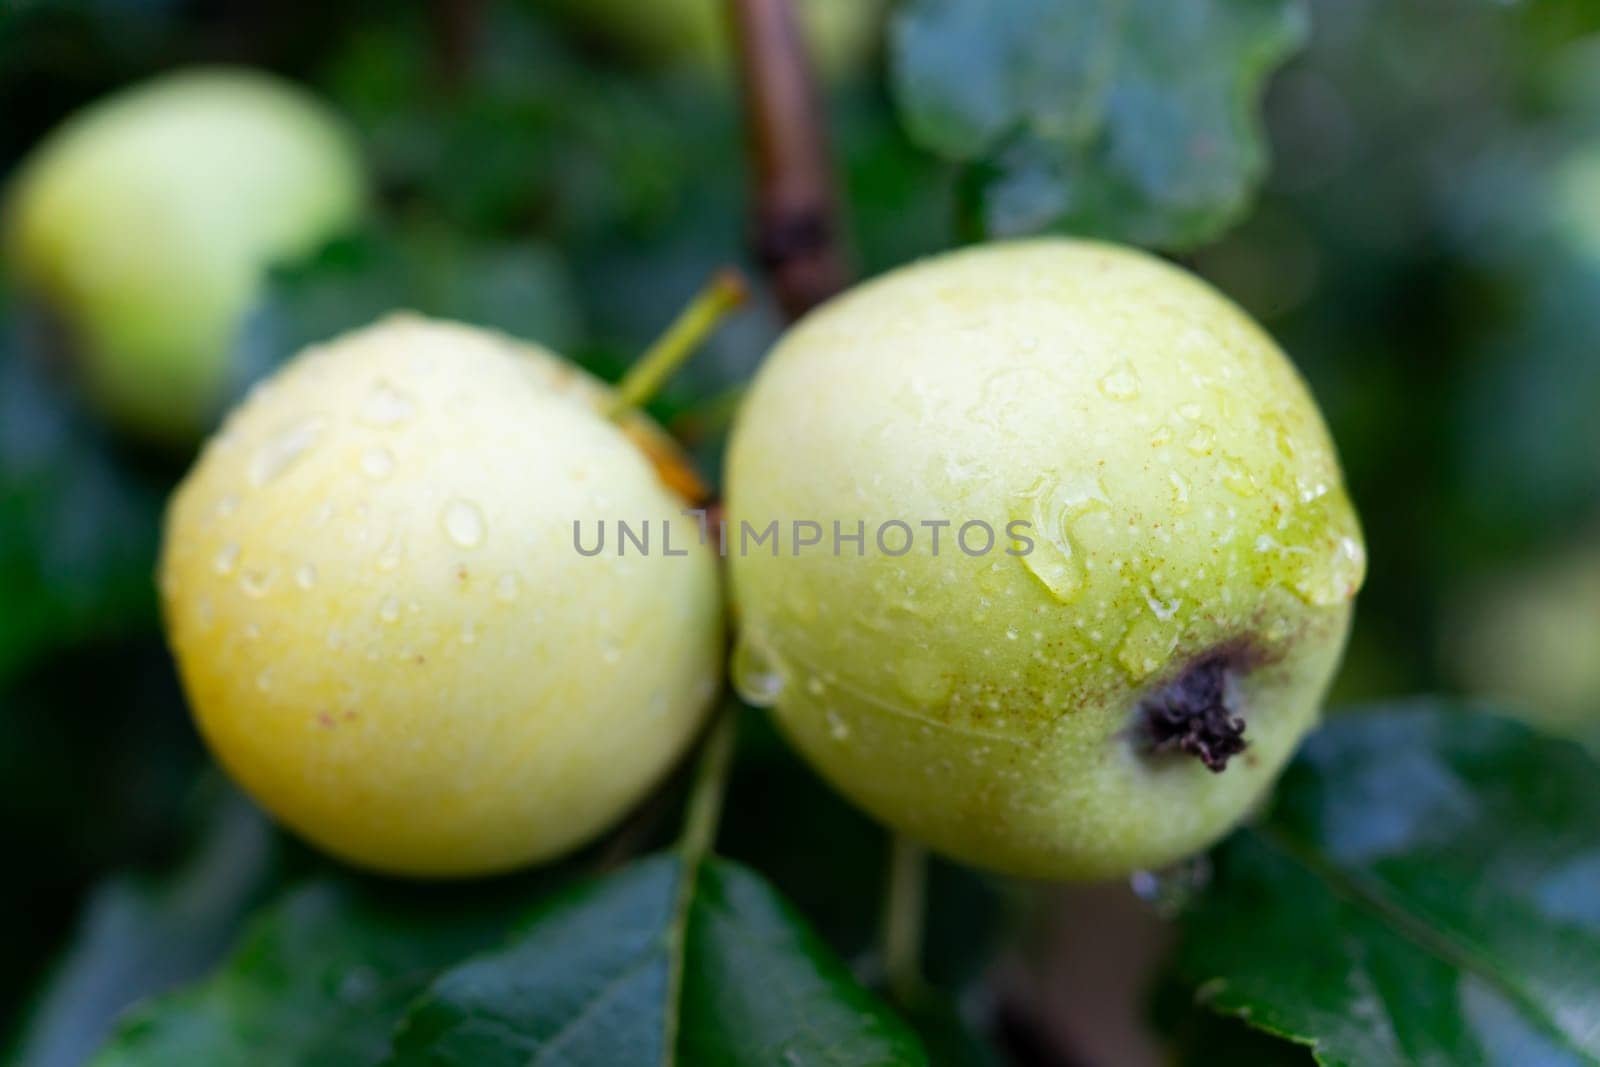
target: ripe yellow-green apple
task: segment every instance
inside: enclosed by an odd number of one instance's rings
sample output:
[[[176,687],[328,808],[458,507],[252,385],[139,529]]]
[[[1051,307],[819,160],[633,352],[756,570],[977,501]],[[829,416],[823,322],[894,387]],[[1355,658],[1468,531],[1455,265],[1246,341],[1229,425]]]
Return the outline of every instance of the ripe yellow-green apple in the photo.
[[[734,678],[750,700],[771,705],[785,734],[839,790],[892,827],[960,861],[1022,876],[1102,878],[1174,862],[1217,839],[1253,807],[1312,724],[1340,654],[1366,557],[1332,444],[1306,386],[1274,343],[1241,310],[1185,271],[1137,251],[1091,242],[1041,240],[983,246],[930,259],[864,284],[813,311],[783,337],[760,370],[731,436],[727,467],[730,573],[741,626]],[[775,519],[782,545],[756,542]]]
[[[308,254],[357,219],[364,201],[364,181],[354,146],[340,122],[310,95],[271,76],[244,70],[207,68],[168,75],[106,98],[57,128],[26,160],[6,203],[6,251],[11,271],[61,325],[83,384],[93,401],[125,428],[162,444],[190,443],[215,418],[239,369],[232,363],[239,331],[270,266]]]
[[[1449,652],[1458,676],[1471,691],[1502,701],[1529,722],[1551,731],[1600,741],[1600,550],[1589,544],[1498,576],[1466,594],[1451,613],[1459,625],[1451,633]]]
[[[580,24],[584,29],[647,61],[706,67],[729,63],[726,0],[652,0],[646,4],[627,0],[542,0],[543,4]],[[865,65],[878,38],[885,12],[883,0],[795,0],[795,7],[814,60],[823,76],[833,79],[848,79]]]
[[[358,865],[412,876],[465,876],[508,869],[568,851],[608,828],[666,772],[700,725],[722,669],[721,602],[713,553],[686,534],[672,552],[582,555],[575,550],[573,524],[582,521],[587,549],[601,520],[678,520],[686,504],[663,475],[682,461],[645,417],[607,418],[611,389],[546,350],[464,326],[403,315],[308,350],[258,386],[209,443],[170,503],[159,577],[169,639],[197,725],[221,764],[262,805],[310,841]]]

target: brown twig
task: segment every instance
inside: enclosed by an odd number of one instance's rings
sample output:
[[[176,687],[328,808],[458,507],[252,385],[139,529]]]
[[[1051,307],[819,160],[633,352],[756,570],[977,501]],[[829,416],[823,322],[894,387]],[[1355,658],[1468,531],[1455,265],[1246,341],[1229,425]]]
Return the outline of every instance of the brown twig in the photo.
[[[757,257],[768,274],[779,303],[792,320],[848,285],[850,274],[820,96],[791,0],[727,0],[742,85],[748,145],[754,180],[753,244]]]
[[[428,11],[433,41],[436,73],[442,89],[453,94],[464,85],[472,71],[473,62],[479,41],[484,12],[481,0],[430,0]]]

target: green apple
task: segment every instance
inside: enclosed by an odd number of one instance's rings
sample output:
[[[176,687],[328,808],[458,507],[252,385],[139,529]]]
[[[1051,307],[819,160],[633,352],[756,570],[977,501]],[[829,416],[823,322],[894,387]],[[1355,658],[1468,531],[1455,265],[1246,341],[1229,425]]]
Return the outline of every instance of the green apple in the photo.
[[[652,0],[643,4],[629,0],[540,0],[546,6],[624,50],[649,61],[708,67],[729,64],[727,0]],[[819,71],[830,80],[847,79],[865,66],[877,41],[885,13],[884,0],[795,0],[796,9]]]
[[[269,75],[234,69],[200,69],[169,75],[111,96],[68,120],[27,158],[6,203],[6,254],[12,272],[51,312],[65,330],[80,378],[94,402],[121,425],[149,439],[174,445],[194,440],[223,405],[236,369],[229,364],[242,323],[271,265],[307,254],[355,220],[364,205],[364,181],[354,146],[339,122],[308,94]]]
[[[891,826],[957,860],[1022,876],[1104,878],[1175,861],[1215,841],[1255,805],[1313,723],[1345,639],[1366,556],[1332,443],[1304,383],[1274,343],[1237,307],[1185,271],[1135,251],[1086,241],[1042,240],[990,245],[937,257],[863,285],[816,310],[786,333],[758,374],[731,437],[727,471],[729,568],[742,625],[734,679],[748,699],[770,705],[787,736],[841,792]]]
[[[167,631],[194,716],[213,753],[247,792],[301,836],[358,865],[414,876],[473,876],[546,859],[586,842],[614,823],[665,774],[698,731],[722,670],[722,605],[714,553],[685,531],[672,553],[575,552],[573,522],[583,522],[587,549],[599,519],[682,523],[677,453],[643,416],[608,419],[611,390],[550,352],[468,327],[403,315],[307,350],[265,382],[227,419],[174,495],[167,518],[159,573]]]
[[[1448,653],[1458,677],[1471,691],[1505,702],[1530,723],[1560,733],[1600,741],[1600,552],[1592,547],[1572,551],[1498,577],[1468,594],[1450,615],[1461,624],[1452,633]]]

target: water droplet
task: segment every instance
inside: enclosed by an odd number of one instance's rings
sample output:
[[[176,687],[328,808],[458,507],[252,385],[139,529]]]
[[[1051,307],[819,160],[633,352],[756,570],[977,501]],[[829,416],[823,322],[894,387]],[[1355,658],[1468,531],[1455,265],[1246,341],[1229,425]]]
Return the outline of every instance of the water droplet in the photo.
[[[1232,456],[1225,458],[1221,465],[1222,479],[1224,484],[1237,495],[1248,498],[1256,495],[1257,489],[1255,482],[1243,464]]]
[[[391,572],[399,566],[405,554],[405,535],[400,529],[396,528],[391,530],[375,559],[375,564],[378,570],[384,572]]]
[[[379,618],[386,623],[394,623],[400,616],[400,605],[397,599],[393,596],[384,598],[379,608]]]
[[[213,559],[213,570],[219,576],[227,576],[232,573],[236,565],[240,550],[238,545],[230,542],[220,547]]]
[[[1208,858],[1202,855],[1161,870],[1135,872],[1130,881],[1131,890],[1161,917],[1168,920],[1175,919],[1211,881],[1212,869]]]
[[[757,642],[742,634],[736,644],[731,661],[730,672],[732,683],[739,696],[749,705],[764,708],[776,705],[786,685],[786,678],[781,665]]]
[[[1125,401],[1133,399],[1140,394],[1140,381],[1134,368],[1128,360],[1123,360],[1100,380],[1099,387],[1101,393],[1111,399]]]
[[[253,485],[261,487],[278,478],[298,461],[315,443],[323,424],[319,417],[310,417],[298,421],[280,432],[259,449],[252,460],[249,475]]]
[[[949,675],[937,661],[919,656],[914,656],[901,661],[896,667],[895,674],[899,689],[915,707],[923,708],[942,703],[948,699],[953,683]]]
[[[1215,445],[1215,433],[1209,426],[1202,424],[1194,427],[1184,442],[1184,447],[1192,454],[1199,456],[1209,455]]]
[[[362,422],[377,427],[390,427],[403,422],[412,417],[416,409],[415,403],[404,393],[387,382],[381,381],[373,386],[360,407],[357,418]]]
[[[1175,510],[1180,514],[1188,511],[1190,499],[1190,485],[1182,476],[1175,471],[1169,471],[1169,479],[1174,489]]]
[[[1271,430],[1274,442],[1280,454],[1286,459],[1293,460],[1296,455],[1296,450],[1293,433],[1285,420],[1285,416],[1281,413],[1274,413],[1267,416],[1263,421]]]
[[[253,568],[245,571],[241,576],[240,585],[243,592],[248,596],[255,599],[259,599],[267,595],[270,590],[272,582],[272,576],[270,572]]]
[[[235,514],[239,505],[239,498],[230,494],[219,499],[215,507],[215,514],[217,518],[222,519],[228,518]]]
[[[298,567],[295,573],[295,581],[298,587],[304,590],[310,590],[315,586],[317,579],[317,570],[315,566],[309,563],[304,563]]]
[[[263,692],[267,692],[271,689],[272,681],[272,671],[270,667],[262,669],[256,676],[256,685],[259,690]]]
[[[495,595],[497,600],[504,603],[510,603],[517,599],[520,589],[520,581],[515,573],[507,572],[498,579],[495,585]]]
[[[1156,619],[1141,619],[1130,628],[1117,651],[1118,662],[1132,681],[1139,682],[1152,675],[1166,663],[1177,644],[1179,633],[1178,628],[1169,622]]]
[[[826,718],[830,736],[834,741],[839,742],[847,740],[851,732],[848,724],[834,709],[827,709]]]
[[[462,628],[459,638],[461,644],[466,645],[471,645],[475,644],[478,638],[479,628],[476,622],[467,622]]]
[[[1177,598],[1168,601],[1164,601],[1157,597],[1155,593],[1151,591],[1146,593],[1145,597],[1147,605],[1153,614],[1162,622],[1170,622],[1175,618],[1182,605],[1182,600]]]
[[[385,479],[392,473],[395,463],[393,455],[387,448],[380,446],[374,446],[364,451],[360,463],[362,471],[368,476],[375,479]]]
[[[1309,568],[1294,585],[1295,590],[1307,603],[1317,607],[1329,607],[1344,603],[1354,596],[1361,586],[1366,571],[1366,553],[1360,541],[1352,536],[1340,536],[1321,566]]]
[[[325,500],[318,505],[311,514],[309,522],[312,530],[322,529],[331,519],[335,511],[335,506],[331,500]]]
[[[457,498],[446,506],[442,518],[444,529],[451,541],[463,548],[474,548],[482,543],[486,532],[485,523],[481,512],[477,505],[469,501]]]
[[[1019,557],[1024,567],[1061,603],[1069,603],[1079,595],[1086,581],[1085,554],[1074,538],[1072,526],[1084,513],[1109,508],[1109,499],[1099,482],[1061,484],[1051,475],[1042,478],[1018,499],[1011,518],[1027,522],[1033,542],[1032,549]]]

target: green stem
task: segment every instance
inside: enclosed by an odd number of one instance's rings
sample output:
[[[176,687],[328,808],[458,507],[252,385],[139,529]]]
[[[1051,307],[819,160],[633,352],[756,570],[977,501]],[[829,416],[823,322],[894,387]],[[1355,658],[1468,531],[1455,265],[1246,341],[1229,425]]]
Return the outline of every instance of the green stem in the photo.
[[[690,916],[700,871],[710,854],[715,840],[735,746],[741,705],[731,700],[725,700],[716,720],[701,748],[678,846],[680,871],[668,934],[669,964],[667,987],[668,1009],[665,1015],[664,1047],[668,1050],[666,1064],[675,1064]]]
[[[926,897],[926,855],[922,847],[902,836],[896,835],[892,838],[882,921],[882,948],[887,986],[892,997],[901,1007],[907,1007],[922,999],[926,988],[921,969],[921,953]]]
[[[686,811],[679,847],[686,867],[694,867],[710,853],[715,840],[734,751],[741,705],[729,699],[725,704],[702,747]]]
[[[628,371],[619,384],[607,412],[608,417],[615,419],[643,405],[653,397],[665,381],[715,330],[727,315],[747,300],[748,288],[742,276],[731,268],[725,268],[715,275],[660,337]]]

